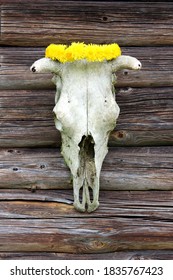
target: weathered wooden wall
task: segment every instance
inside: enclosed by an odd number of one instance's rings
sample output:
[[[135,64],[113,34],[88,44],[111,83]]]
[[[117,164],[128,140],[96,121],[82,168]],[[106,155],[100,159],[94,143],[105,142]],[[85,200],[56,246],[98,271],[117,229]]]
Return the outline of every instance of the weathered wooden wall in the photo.
[[[20,258],[41,259],[110,259],[173,259],[173,85],[173,3],[169,2],[83,1],[49,1],[45,0],[33,1],[1,0],[0,78],[0,259]],[[80,41],[96,43],[108,43],[117,42],[122,48],[124,54],[135,56],[142,62],[143,68],[138,72],[125,70],[118,73],[117,90],[117,101],[121,109],[120,115],[116,129],[112,133],[109,140],[110,149],[103,165],[101,177],[100,208],[92,214],[83,214],[76,212],[73,208],[72,186],[69,172],[60,153],[61,136],[54,126],[52,111],[54,104],[55,88],[51,81],[51,75],[33,75],[28,69],[35,60],[44,56],[45,47],[51,43],[68,43],[72,41]]]

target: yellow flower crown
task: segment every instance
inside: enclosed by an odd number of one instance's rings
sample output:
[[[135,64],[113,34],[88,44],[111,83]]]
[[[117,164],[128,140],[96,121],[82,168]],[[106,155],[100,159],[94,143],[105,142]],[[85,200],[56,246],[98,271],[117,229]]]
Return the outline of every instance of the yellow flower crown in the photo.
[[[95,44],[91,44],[77,43],[73,42],[70,46],[59,44],[51,44],[46,48],[45,55],[46,58],[50,58],[53,60],[57,60],[61,62],[62,63],[68,62],[72,62],[78,60],[86,59],[86,60],[91,62],[98,61],[100,62],[106,60],[111,60],[121,55],[121,50],[117,43],[100,45]]]

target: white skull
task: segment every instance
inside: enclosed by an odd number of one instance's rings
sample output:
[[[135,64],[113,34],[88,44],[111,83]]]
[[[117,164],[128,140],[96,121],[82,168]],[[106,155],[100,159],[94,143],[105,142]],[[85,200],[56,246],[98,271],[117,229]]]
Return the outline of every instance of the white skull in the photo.
[[[73,178],[74,202],[74,207],[79,211],[83,211],[93,212],[99,205],[99,183],[100,173],[103,161],[108,150],[107,145],[110,133],[114,128],[120,111],[115,99],[114,88],[113,84],[112,73],[122,68],[137,69],[141,69],[141,63],[135,58],[128,56],[120,56],[112,61],[94,62],[89,62],[85,60],[81,60],[69,63],[60,63],[47,58],[43,58],[35,62],[31,67],[32,72],[50,72],[54,73],[53,81],[56,85],[57,89],[55,99],[55,106],[53,110],[55,114],[55,124],[57,129],[61,132],[62,140],[62,153],[66,163],[70,168]],[[80,199],[80,192],[82,195]]]

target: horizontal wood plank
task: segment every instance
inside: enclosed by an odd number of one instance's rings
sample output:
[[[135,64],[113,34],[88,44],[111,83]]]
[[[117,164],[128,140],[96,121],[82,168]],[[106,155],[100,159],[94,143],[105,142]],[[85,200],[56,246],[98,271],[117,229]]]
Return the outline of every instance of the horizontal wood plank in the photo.
[[[53,252],[55,253],[47,252],[22,252],[18,253],[10,252],[0,252],[0,259],[3,260],[57,260],[172,260],[173,258],[173,250],[143,250],[145,251],[139,250],[133,250],[131,251],[127,250],[129,251],[124,251],[109,253],[103,253],[95,254],[97,253],[91,254],[79,254],[59,253]]]
[[[109,146],[132,146],[161,145],[173,145],[173,96],[172,87],[154,88],[133,88],[129,87],[117,89],[117,94],[116,98],[121,110],[120,113],[115,130],[111,134],[109,141]],[[0,147],[20,147],[61,146],[61,139],[60,134],[56,129],[54,124],[53,115],[54,100],[55,90],[4,90],[0,92],[0,124],[1,128],[0,133]]]
[[[124,70],[117,72],[117,87],[142,87],[173,86],[173,59],[172,57],[173,47],[142,47],[138,48],[130,47],[123,47],[122,50],[123,54],[137,57],[142,63],[142,68],[140,71]],[[31,73],[29,69],[33,62],[38,59],[44,56],[44,48],[40,48],[0,47],[1,57],[1,72],[0,89],[2,90],[13,89],[54,89],[55,87],[51,81],[52,75],[46,74],[35,74]]]
[[[154,147],[132,148],[111,148],[104,162],[101,174],[101,189],[110,190],[145,190],[149,189],[168,190],[173,190],[173,171],[173,146],[168,147]],[[62,157],[58,149],[24,149],[0,149],[0,176],[1,180],[0,184],[0,188],[25,188],[34,190],[37,189],[72,189],[72,184],[69,170],[65,165]]]
[[[4,0],[1,9],[1,44],[7,45],[35,46],[46,45],[50,43],[67,43],[73,41],[82,41],[96,43],[104,43],[117,42],[121,45],[131,45],[135,46],[148,45],[173,45],[173,4],[165,2],[157,3],[149,3],[141,2],[139,3],[126,1],[112,2],[102,1],[98,2],[92,1],[49,1],[43,0],[36,3],[31,1],[18,2],[9,3]]]
[[[1,77],[0,90],[4,90],[13,89],[17,90],[26,89],[55,89],[55,85],[51,81],[52,75],[46,74],[36,74],[30,73],[29,69],[23,69],[20,71],[13,69],[13,72],[4,74],[2,73]],[[137,72],[133,70],[121,70],[117,75],[117,82],[116,86],[119,87],[156,87],[173,86],[173,75],[171,71],[164,71],[164,73],[160,71],[153,72],[149,71],[142,71]]]
[[[171,259],[173,250],[172,236],[173,228],[172,222],[173,196],[173,191],[100,191],[100,206],[96,211],[91,214],[76,212],[72,206],[72,194],[70,190],[37,190],[33,192],[27,190],[17,189],[0,189],[0,259],[11,259],[12,257],[24,259],[112,259]]]
[[[24,189],[0,189],[0,218],[3,219],[7,218],[20,219],[51,219],[52,217],[56,219],[66,217],[77,218],[79,217],[88,218],[88,213],[83,213],[81,214],[74,209],[73,205],[73,195],[71,190],[37,190],[33,191]],[[155,190],[151,191],[108,191],[100,190],[100,205],[97,211],[89,215],[90,217],[101,218],[118,217],[135,218],[142,217],[146,219],[167,220],[172,220],[173,198],[173,191],[159,191]]]
[[[67,218],[59,219],[49,219],[44,220],[36,219],[6,219],[0,221],[0,251],[19,252],[26,251],[30,252],[34,251],[41,252],[77,253],[81,254],[88,253],[98,253],[111,252],[123,250],[146,250],[173,249],[173,232],[172,221],[158,221],[139,218],[130,219],[117,217],[116,219],[109,218],[105,219],[101,218],[100,219],[89,217],[85,219],[79,217],[76,219]]]

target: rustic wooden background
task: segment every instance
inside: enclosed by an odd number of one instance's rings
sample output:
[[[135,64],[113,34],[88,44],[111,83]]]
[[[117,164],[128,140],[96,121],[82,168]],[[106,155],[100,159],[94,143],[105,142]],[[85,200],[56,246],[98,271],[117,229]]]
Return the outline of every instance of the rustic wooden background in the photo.
[[[0,259],[144,259],[173,259],[173,54],[173,2],[160,2],[92,1],[51,1],[45,0],[31,1],[17,1],[1,0],[0,91]],[[118,72],[117,99],[121,112],[116,129],[112,132],[109,143],[110,148],[102,169],[101,178],[100,208],[92,214],[77,213],[73,208],[72,186],[69,172],[60,153],[60,135],[54,126],[52,111],[54,104],[55,87],[51,81],[51,75],[33,75],[28,69],[34,61],[44,56],[45,47],[51,43],[69,43],[73,41],[100,43],[108,43],[117,42],[122,48],[123,54],[135,56],[142,62],[143,68],[138,72],[125,70]]]

